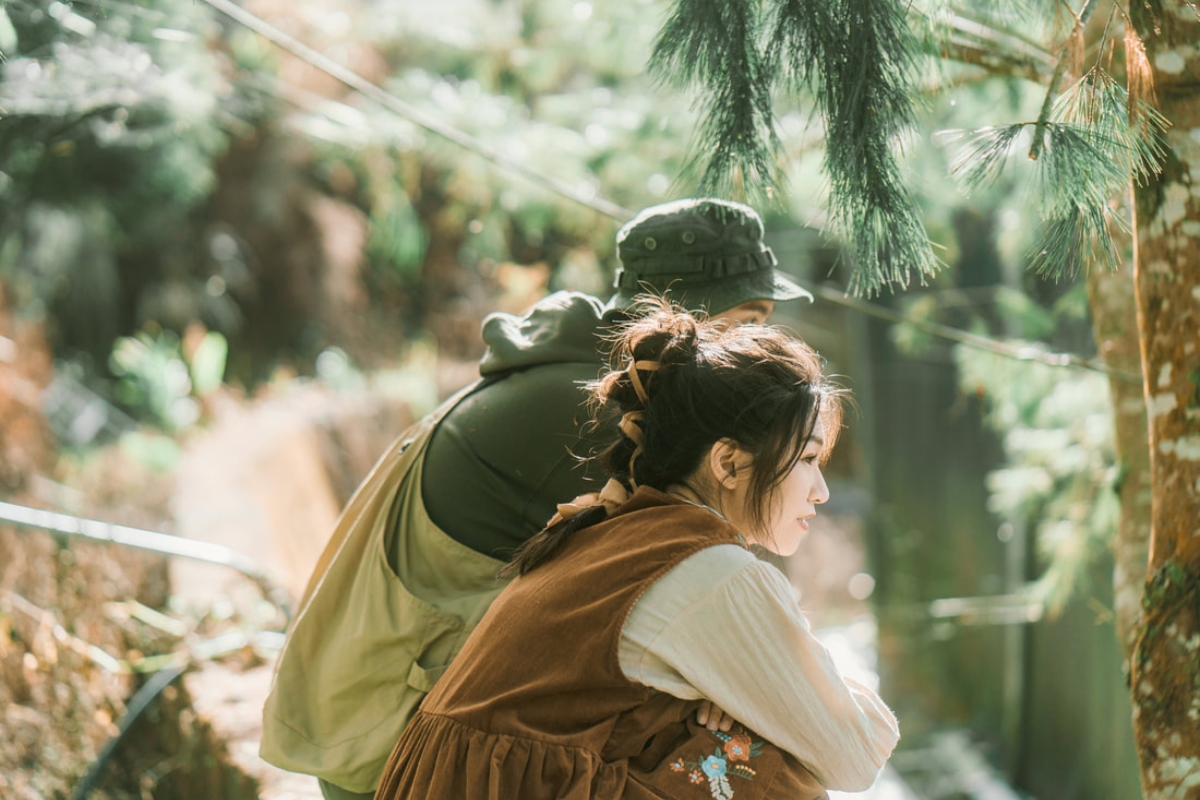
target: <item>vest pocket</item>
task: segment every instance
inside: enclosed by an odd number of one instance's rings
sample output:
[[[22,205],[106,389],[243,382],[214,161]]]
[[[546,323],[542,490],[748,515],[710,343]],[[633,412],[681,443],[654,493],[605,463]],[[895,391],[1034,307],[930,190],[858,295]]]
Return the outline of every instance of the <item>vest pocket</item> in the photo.
[[[278,671],[272,695],[278,716],[269,745],[273,763],[313,774],[351,791],[370,791],[375,785],[387,759],[407,723],[452,656],[464,632],[464,624],[413,594],[387,562],[382,534],[386,516],[379,513],[361,559],[336,559],[319,590],[328,600],[300,615],[287,646],[290,669]]]
[[[370,736],[370,748],[387,754],[421,700],[448,663],[454,635],[463,624],[412,594],[377,550],[376,557],[361,566],[363,570],[373,572],[372,580],[358,580],[351,588],[339,619],[329,620],[339,628],[335,646],[313,653],[321,685],[330,688],[322,703],[318,728],[328,748],[349,743]],[[443,662],[439,655],[442,649],[447,651]]]
[[[430,692],[437,681],[446,672],[447,666],[424,668],[414,661],[409,671],[407,682],[411,688],[424,693]]]
[[[393,704],[384,706],[368,700],[363,712],[378,719],[384,708],[398,736],[423,698],[445,671],[457,648],[464,627],[463,622],[415,595],[387,561],[385,548],[380,547],[373,564],[382,574],[386,590],[363,600],[364,612],[359,618],[362,622],[364,638],[374,637],[380,640],[365,657],[367,670],[376,676],[371,682],[378,681],[377,699],[391,694]]]

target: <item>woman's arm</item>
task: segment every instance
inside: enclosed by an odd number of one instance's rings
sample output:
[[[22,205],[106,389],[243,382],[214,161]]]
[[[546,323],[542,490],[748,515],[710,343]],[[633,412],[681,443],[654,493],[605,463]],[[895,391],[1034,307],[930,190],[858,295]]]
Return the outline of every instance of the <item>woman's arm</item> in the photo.
[[[658,582],[637,602],[623,630],[621,665],[629,678],[684,699],[707,698],[752,730],[805,763],[826,788],[855,791],[869,787],[900,738],[895,717],[875,692],[839,674],[826,648],[813,636],[783,574],[733,545],[710,548],[687,559]]]

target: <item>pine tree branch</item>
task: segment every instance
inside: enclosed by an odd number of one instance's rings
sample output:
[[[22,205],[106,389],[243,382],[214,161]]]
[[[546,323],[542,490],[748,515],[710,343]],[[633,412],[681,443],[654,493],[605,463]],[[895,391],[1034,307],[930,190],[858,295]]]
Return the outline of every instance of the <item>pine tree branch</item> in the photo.
[[[1045,83],[1052,72],[1044,61],[1032,57],[998,51],[994,47],[966,39],[952,38],[945,42],[938,55],[943,58],[983,68],[989,76],[1019,78],[1038,83]]]
[[[952,82],[956,85],[996,77],[1024,79],[1043,84],[1047,84],[1056,64],[1056,58],[1043,45],[1017,30],[963,8],[953,7],[947,13],[931,16],[928,12],[909,10],[908,15],[915,29],[924,32],[920,37],[924,51],[942,61],[951,61],[982,68],[983,75]]]
[[[903,182],[893,146],[914,119],[915,58],[920,46],[911,29],[903,5],[895,0],[777,0],[769,25],[767,60],[774,73],[784,75],[793,88],[811,84],[827,129],[825,169],[830,181],[829,209],[831,227],[852,243],[853,271],[849,289],[854,294],[874,294],[886,286],[907,285],[914,272],[921,281],[938,270],[914,201]]]
[[[761,21],[754,3],[730,3],[725,0],[677,0],[673,11],[654,41],[650,62],[651,72],[683,89],[698,87],[701,91],[702,120],[698,128],[694,153],[685,166],[685,172],[698,175],[698,188],[702,193],[715,195],[744,194],[748,190],[767,197],[783,189],[778,161],[780,150],[771,102],[771,77],[764,69],[764,59],[758,44]]]
[[[1027,57],[1042,61],[1048,68],[1055,63],[1053,54],[1035,40],[1009,28],[977,17],[962,9],[956,9],[946,23],[956,31],[987,41],[997,47],[1003,47],[1006,39],[1019,44]]]
[[[1055,96],[1062,81],[1072,57],[1072,50],[1068,41],[1061,51],[1057,65],[1051,79],[1035,128],[1034,137],[1029,154],[1029,158],[1036,161],[1041,153],[1044,143],[1044,136],[1046,127],[1053,105]],[[1097,0],[1087,0],[1085,6],[1076,17],[1076,31],[1081,30],[1086,24],[1097,5]]]

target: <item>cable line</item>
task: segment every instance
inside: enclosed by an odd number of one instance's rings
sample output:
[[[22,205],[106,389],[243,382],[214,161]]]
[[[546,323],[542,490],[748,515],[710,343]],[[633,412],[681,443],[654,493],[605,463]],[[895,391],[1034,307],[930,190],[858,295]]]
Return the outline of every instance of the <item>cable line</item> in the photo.
[[[854,311],[881,319],[893,324],[906,324],[911,325],[931,335],[950,340],[971,347],[1016,360],[1032,361],[1055,367],[1069,367],[1103,373],[1123,381],[1142,382],[1141,377],[1133,373],[1111,367],[1098,359],[1086,359],[1073,354],[1049,352],[1027,344],[1017,345],[926,320],[906,316],[883,306],[845,296],[840,290],[829,286],[818,285],[809,287],[813,294]]]
[[[166,555],[182,557],[231,568],[247,576],[290,620],[291,608],[285,590],[276,584],[271,576],[251,558],[231,548],[225,546],[107,522],[0,501],[0,522],[64,535],[85,537],[96,541],[107,542]]]
[[[228,0],[202,0],[207,4],[356,91],[411,122],[563,197],[623,223],[631,219],[635,213],[601,197],[586,194],[562,180],[529,165],[508,157],[475,137],[435,118],[300,42],[259,17]],[[1142,382],[1141,376],[1111,367],[1097,359],[1086,359],[1076,355],[1047,352],[1028,345],[1016,345],[948,326],[900,314],[884,306],[846,296],[842,291],[826,286],[811,286],[813,294],[831,303],[895,324],[909,324],[934,336],[1016,360],[1033,361],[1056,367],[1067,367],[1099,372],[1123,381]]]
[[[349,69],[308,47],[262,19],[227,0],[203,0],[208,4],[351,88],[421,127],[462,147],[475,152],[494,163],[548,188],[564,197],[615,219],[626,221],[634,216],[633,212],[603,198],[589,196],[562,180],[507,156],[467,133],[442,122],[404,101]]]

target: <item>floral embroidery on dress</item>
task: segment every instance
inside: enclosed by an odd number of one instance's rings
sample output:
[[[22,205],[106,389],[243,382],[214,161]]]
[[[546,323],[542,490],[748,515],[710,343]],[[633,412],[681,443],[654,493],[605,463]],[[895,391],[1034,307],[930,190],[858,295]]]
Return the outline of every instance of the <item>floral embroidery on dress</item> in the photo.
[[[744,732],[739,732],[729,737],[723,748],[724,751],[731,761],[748,761],[751,756],[751,752],[754,745],[749,738]]]
[[[716,800],[733,800],[734,794],[729,778],[733,776],[752,781],[758,772],[745,764],[732,762],[746,762],[762,753],[762,742],[753,742],[744,729],[737,727],[730,733],[711,732],[723,744],[715,749],[714,753],[694,762],[679,758],[670,764],[672,771],[681,772],[690,768],[688,779],[695,784],[701,784],[707,779],[711,795]]]

